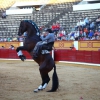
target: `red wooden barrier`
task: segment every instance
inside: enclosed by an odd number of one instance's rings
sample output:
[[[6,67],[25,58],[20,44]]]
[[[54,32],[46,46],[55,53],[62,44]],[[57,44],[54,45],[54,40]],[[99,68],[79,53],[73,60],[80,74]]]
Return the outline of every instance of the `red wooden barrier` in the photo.
[[[84,57],[85,51],[76,51],[76,61],[79,62],[85,62],[85,55]]]
[[[92,51],[92,56],[91,57],[92,63],[96,63],[100,64],[100,51],[96,52],[98,51]]]
[[[78,51],[64,50],[66,49],[60,50],[61,49],[57,50],[59,49],[55,50],[54,51],[54,60],[57,61],[67,61],[80,62],[93,63],[100,64],[100,51]],[[15,59],[19,59],[19,56],[18,58],[16,50],[4,49],[0,49],[0,58]],[[27,51],[23,51],[23,53],[26,57],[28,59],[32,59],[32,58],[28,52]]]
[[[54,53],[54,57],[55,59],[53,60],[58,61],[68,61],[79,62],[92,63],[100,64],[100,51],[80,51],[76,50],[78,51],[64,50],[55,50]]]

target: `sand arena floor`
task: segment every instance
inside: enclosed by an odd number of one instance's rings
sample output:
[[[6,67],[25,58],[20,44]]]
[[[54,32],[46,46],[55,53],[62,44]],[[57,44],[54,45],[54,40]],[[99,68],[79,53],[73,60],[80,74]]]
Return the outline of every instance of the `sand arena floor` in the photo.
[[[52,78],[46,89],[37,93],[34,93],[33,90],[39,86],[41,82],[41,79],[40,74],[38,68],[39,68],[37,64],[33,61],[27,61],[23,62],[18,60],[19,61],[10,61],[4,60],[6,61],[0,60],[0,100],[100,100],[100,67],[92,66],[81,65],[69,64],[56,63],[58,76],[59,77],[59,81],[60,85],[58,90],[57,91],[57,92],[50,93],[46,92],[46,91],[51,89]],[[53,71],[52,70],[49,74],[51,79]]]

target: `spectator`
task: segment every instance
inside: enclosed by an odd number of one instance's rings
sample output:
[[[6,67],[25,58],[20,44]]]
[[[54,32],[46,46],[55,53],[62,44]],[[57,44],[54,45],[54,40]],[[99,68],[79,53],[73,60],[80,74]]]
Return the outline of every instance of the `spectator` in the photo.
[[[87,37],[89,32],[88,28],[84,28],[84,30],[83,30],[86,35]]]
[[[10,42],[11,40],[10,36],[9,38],[8,36],[7,41]]]
[[[96,18],[96,24],[98,28],[100,25],[100,16],[98,16],[97,20]]]
[[[0,37],[0,42],[3,42],[4,40],[4,38],[2,37]]]
[[[75,30],[80,30],[81,28],[81,20],[78,20],[78,21],[75,27]]]
[[[90,30],[94,30],[95,29],[95,25],[94,22],[91,22],[90,25]]]
[[[85,24],[85,25],[89,25],[89,20],[87,16],[84,20]]]
[[[12,45],[10,45],[9,49],[15,50],[14,49],[16,48]]]
[[[63,35],[66,35],[66,33],[65,29],[62,29],[61,31]]]
[[[44,30],[45,26],[43,25],[44,26],[40,26],[39,28],[41,32]]]
[[[12,39],[12,41],[16,42],[17,41],[18,41],[17,37],[15,35]]]
[[[10,37],[10,42],[12,42],[12,37]]]
[[[74,34],[75,41],[76,40],[78,40],[79,36],[79,31],[76,31]]]
[[[100,33],[96,30],[95,29],[94,36],[98,36]]]
[[[57,35],[55,35],[55,42],[57,39]]]
[[[61,40],[60,34],[58,32],[57,36],[57,40]]]
[[[6,18],[6,12],[3,12],[2,14],[2,18]]]
[[[80,26],[83,28],[81,29],[85,28],[86,24],[84,20],[80,22]]]
[[[61,27],[60,28],[60,23],[56,22],[56,31],[58,32],[59,31]]]
[[[51,28],[54,33],[56,33],[56,24],[54,22],[53,25],[52,24]]]
[[[90,40],[94,34],[93,30],[90,30],[88,37]]]
[[[75,45],[74,47],[74,43],[70,48],[72,49],[70,50],[76,50]]]
[[[61,39],[62,40],[66,40],[66,36],[64,34]]]
[[[80,24],[81,20],[78,20],[76,27],[78,28],[79,26],[80,28]]]
[[[83,33],[83,30],[80,30],[79,32],[79,36],[82,37]]]
[[[86,32],[83,31],[82,36],[82,37],[86,37]]]
[[[4,38],[4,42],[7,42],[7,38],[5,36]]]
[[[57,32],[59,33],[60,38],[63,38],[61,37],[65,35],[63,34],[62,31]]]
[[[70,40],[75,40],[74,36],[75,32],[71,32],[70,36]]]

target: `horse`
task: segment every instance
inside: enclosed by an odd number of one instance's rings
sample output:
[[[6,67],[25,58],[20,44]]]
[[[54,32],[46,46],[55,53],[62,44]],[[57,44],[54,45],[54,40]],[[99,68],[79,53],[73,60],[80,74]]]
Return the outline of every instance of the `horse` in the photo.
[[[27,35],[23,43],[23,46],[21,46],[17,47],[16,51],[20,59],[23,61],[26,59],[25,54],[24,56],[22,51],[27,51],[35,62],[38,63],[39,67],[39,70],[42,82],[39,86],[39,87],[34,90],[34,92],[41,91],[39,90],[44,90],[47,86],[50,81],[50,78],[48,73],[52,70],[54,69],[54,71],[52,77],[52,88],[46,92],[53,92],[57,91],[57,90],[59,86],[59,81],[58,76],[56,70],[56,66],[54,61],[50,53],[45,54],[39,53],[41,54],[37,57],[39,58],[33,58],[33,52],[34,54],[33,50],[37,42],[41,41],[40,36],[40,31],[37,25],[31,20],[22,20],[20,23],[18,34],[18,36],[21,36],[25,33],[23,32],[27,32]]]

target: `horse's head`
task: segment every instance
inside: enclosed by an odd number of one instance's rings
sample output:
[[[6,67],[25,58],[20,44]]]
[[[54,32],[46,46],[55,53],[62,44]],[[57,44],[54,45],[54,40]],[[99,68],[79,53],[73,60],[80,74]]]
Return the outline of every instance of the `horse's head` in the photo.
[[[25,22],[26,21],[21,21],[20,24],[18,34],[19,36],[23,35],[23,33],[27,31],[27,26]]]
[[[27,35],[30,37],[33,35],[38,35],[39,37],[40,33],[40,32],[36,24],[31,20],[24,20],[20,22],[20,24],[18,34],[19,36],[23,35],[23,33],[27,31]]]

